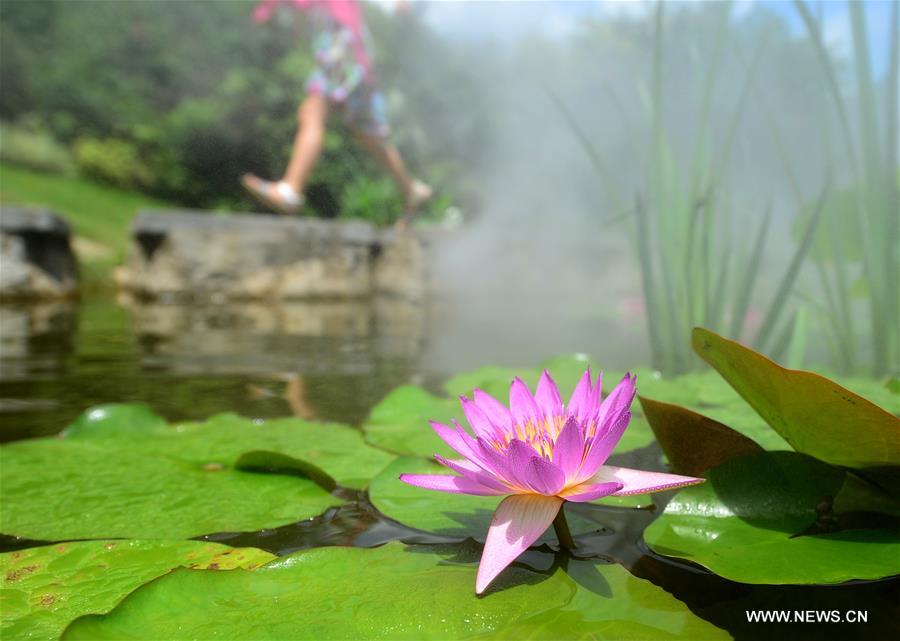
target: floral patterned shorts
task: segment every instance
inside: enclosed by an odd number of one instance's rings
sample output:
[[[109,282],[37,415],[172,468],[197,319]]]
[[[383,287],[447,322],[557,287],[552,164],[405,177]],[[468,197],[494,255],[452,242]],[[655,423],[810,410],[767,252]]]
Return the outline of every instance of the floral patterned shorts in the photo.
[[[332,24],[321,30],[314,40],[313,47],[316,65],[306,84],[307,92],[323,94],[340,115],[347,126],[355,131],[377,137],[387,137],[391,132],[383,93],[368,76],[366,68],[357,60],[353,52],[354,36],[349,29]]]

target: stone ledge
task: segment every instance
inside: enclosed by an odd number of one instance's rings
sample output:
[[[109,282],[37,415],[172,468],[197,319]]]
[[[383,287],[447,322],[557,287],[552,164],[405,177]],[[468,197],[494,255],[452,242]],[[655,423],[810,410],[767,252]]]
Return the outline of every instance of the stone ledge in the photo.
[[[3,206],[0,210],[0,301],[34,300],[64,298],[78,295],[78,274],[77,263],[70,244],[70,228],[68,223],[47,209],[9,206]]]
[[[69,238],[71,234],[70,226],[67,222],[48,209],[37,207],[18,207],[5,204],[0,210],[0,231],[7,233],[45,233],[51,235]]]
[[[377,230],[365,221],[337,221],[301,218],[285,218],[268,215],[222,214],[191,211],[145,211],[138,214],[132,226],[132,243],[126,262],[116,273],[117,282],[122,289],[140,298],[201,301],[212,300],[279,300],[348,299],[387,295],[417,300],[425,295],[425,265],[423,241],[418,234]]]

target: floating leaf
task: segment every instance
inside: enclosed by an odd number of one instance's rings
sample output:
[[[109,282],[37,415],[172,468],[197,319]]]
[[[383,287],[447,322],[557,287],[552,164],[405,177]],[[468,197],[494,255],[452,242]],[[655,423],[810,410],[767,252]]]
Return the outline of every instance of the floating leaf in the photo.
[[[473,371],[456,375],[449,379],[444,385],[444,389],[454,398],[464,395],[471,398],[473,390],[477,388],[493,396],[500,401],[507,404],[511,382],[517,377],[521,378],[533,391],[540,375],[540,370],[486,366]],[[580,370],[584,372],[584,365]],[[552,370],[550,374],[556,374]]]
[[[900,420],[883,409],[827,378],[808,372],[785,369],[760,354],[705,329],[695,327],[692,337],[695,351],[716,369],[766,421],[769,425],[790,443],[795,450],[837,465],[861,468],[900,464]]]
[[[617,457],[648,446],[654,442],[654,436],[649,424],[644,417],[637,415],[633,415],[626,430],[617,445],[613,453],[613,457]]]
[[[884,385],[884,387],[890,394],[895,395],[900,395],[900,378],[896,377],[891,377]],[[896,415],[897,411],[894,412]]]
[[[579,586],[572,600],[565,606],[505,625],[498,630],[478,638],[517,641],[556,641],[562,639],[592,640],[597,639],[698,639],[731,639],[730,635],[687,612],[683,603],[649,582],[635,578],[620,566],[570,561],[566,567],[567,574]]]
[[[680,406],[652,400],[641,396],[639,400],[649,423],[674,472],[697,477],[707,470],[734,457],[764,451],[755,442],[723,424]]]
[[[86,411],[62,432],[66,438],[120,438],[126,436],[139,436],[153,433],[166,427],[166,420],[156,414],[146,404],[135,403],[131,404],[107,404],[94,407]]]
[[[700,372],[692,372],[670,380],[674,381],[675,387],[689,390],[697,400],[690,405],[705,406],[724,406],[736,404],[744,405],[745,403],[738,393],[716,372],[711,370]],[[678,401],[663,395],[658,396],[650,393],[658,391],[648,389],[645,394],[656,399],[676,404]]]
[[[704,566],[724,578],[745,583],[776,584],[831,584],[857,579],[875,579],[900,573],[900,536],[896,531],[856,529],[811,535],[801,535],[820,519],[822,506],[841,491],[846,476],[843,470],[795,452],[769,452],[733,459],[711,470],[708,483],[683,489],[669,502],[663,514],[644,531],[644,539],[653,550],[662,555],[684,558]]]
[[[390,455],[366,445],[360,430],[337,424],[312,422],[294,418],[267,420],[252,420],[233,414],[221,414],[202,422],[168,425],[142,405],[111,405],[89,410],[65,432],[67,438],[94,442],[109,441],[119,444],[125,441],[143,453],[173,456],[199,464],[232,466],[243,453],[254,450],[277,452],[314,465],[343,486],[360,489],[392,459]],[[135,423],[145,427],[136,430]]]
[[[535,569],[519,562],[505,571],[484,598],[474,596],[474,583],[478,550],[467,546],[423,547],[392,543],[376,549],[320,548],[295,554],[250,572],[217,573],[187,570],[176,571],[137,590],[107,615],[82,617],[67,629],[63,639],[191,639],[221,637],[230,639],[389,640],[467,639],[498,636],[518,638],[524,633],[561,640],[605,637],[652,639],[728,639],[728,634],[693,615],[684,604],[649,582],[633,577],[622,566],[584,561],[568,561],[568,572],[547,562],[551,555],[536,555],[544,567]]]
[[[296,475],[311,480],[328,492],[334,491],[337,486],[336,481],[319,468],[305,461],[277,452],[255,450],[241,455],[235,463],[235,469],[254,472]]]
[[[454,456],[454,452],[438,437],[429,425],[429,421],[437,421],[449,425],[452,418],[465,423],[460,403],[457,399],[447,399],[436,397],[423,389],[415,386],[402,386],[395,389],[373,409],[363,428],[368,442],[373,445],[398,454],[429,456],[436,453],[446,456]]]
[[[0,636],[6,639],[56,640],[72,620],[82,615],[106,613],[128,594],[141,585],[179,566],[203,569],[225,570],[256,567],[274,559],[272,554],[253,548],[233,548],[217,544],[192,541],[87,541],[59,544],[0,554],[0,595],[3,605],[0,621]]]
[[[409,527],[446,536],[467,537],[484,540],[494,511],[503,497],[477,496],[430,491],[408,485],[399,480],[400,473],[443,474],[453,474],[448,469],[432,461],[416,457],[403,457],[397,459],[375,478],[369,488],[370,499],[375,507],[385,515]],[[598,504],[610,506],[633,507],[652,505],[652,499],[646,495],[603,498]],[[569,506],[567,512],[573,534],[595,531],[599,528],[597,521],[580,518]],[[550,531],[548,540],[555,541],[554,533]],[[585,504],[585,509],[590,509],[590,505]]]
[[[749,438],[768,451],[792,451],[791,445],[774,430],[745,402],[742,400],[737,403],[723,406],[699,407],[694,409],[707,417],[728,426],[743,435]]]
[[[667,402],[684,406],[694,406],[700,403],[700,394],[697,388],[689,380],[663,378],[653,373],[646,373],[642,375],[638,374],[637,389],[639,394]]]
[[[4,496],[0,508],[0,522],[5,533],[40,540],[55,540],[85,538],[188,538],[213,532],[254,530],[279,526],[316,515],[340,501],[309,480],[288,476],[241,472],[219,464],[202,465],[170,457],[143,453],[140,448],[55,439],[38,439],[14,443],[0,448],[0,481]]]

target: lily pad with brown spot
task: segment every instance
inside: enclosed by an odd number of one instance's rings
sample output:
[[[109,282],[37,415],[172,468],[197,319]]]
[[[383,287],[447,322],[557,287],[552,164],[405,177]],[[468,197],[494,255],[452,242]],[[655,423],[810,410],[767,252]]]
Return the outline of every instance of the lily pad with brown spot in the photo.
[[[77,617],[108,612],[123,598],[141,585],[178,567],[215,570],[250,569],[274,559],[272,554],[253,548],[231,548],[223,545],[193,541],[131,541],[86,541],[57,544],[0,554],[0,603],[0,636],[4,639],[27,639],[35,641],[49,641],[58,639],[67,625]]]

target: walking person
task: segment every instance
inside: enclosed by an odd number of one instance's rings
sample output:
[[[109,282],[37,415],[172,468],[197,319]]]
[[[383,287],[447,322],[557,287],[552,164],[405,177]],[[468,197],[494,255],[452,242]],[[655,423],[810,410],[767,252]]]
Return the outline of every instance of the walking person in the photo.
[[[268,181],[249,173],[242,176],[242,184],[258,200],[277,213],[291,215],[300,211],[304,204],[304,190],[308,178],[320,155],[329,114],[340,116],[356,140],[390,175],[404,199],[406,212],[403,222],[414,216],[433,194],[431,186],[410,176],[399,150],[389,141],[390,129],[383,95],[376,80],[361,8],[358,0],[264,0],[254,9],[253,18],[258,23],[267,22],[280,4],[309,15],[315,26],[313,50],[316,67],[306,82],[306,94],[297,111],[298,126],[289,161],[282,177],[277,181]]]

